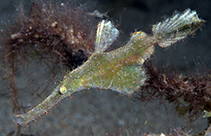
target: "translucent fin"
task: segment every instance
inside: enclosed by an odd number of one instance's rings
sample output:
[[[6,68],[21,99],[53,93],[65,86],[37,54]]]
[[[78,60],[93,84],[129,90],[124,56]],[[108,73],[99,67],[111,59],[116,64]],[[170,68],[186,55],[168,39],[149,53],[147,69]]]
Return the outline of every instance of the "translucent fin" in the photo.
[[[189,8],[182,13],[178,13],[174,15],[170,18],[168,18],[162,22],[160,22],[155,25],[154,24],[152,29],[154,37],[158,40],[158,42],[159,46],[163,47],[167,47],[177,42],[182,39],[184,39],[188,35],[193,33],[202,26],[202,25],[205,21],[198,18],[196,11],[191,11]]]
[[[111,22],[112,21],[108,21],[102,20],[104,21],[101,21],[98,25],[96,37],[95,48],[95,52],[100,53],[100,52],[104,52],[114,41],[117,37],[119,33],[119,32]]]
[[[205,116],[204,114],[203,118],[210,117],[211,117],[211,112],[204,110]]]
[[[122,69],[122,70],[115,74],[114,73],[114,78],[110,85],[109,89],[122,93],[122,94],[131,95],[141,86],[145,83],[146,78],[147,78],[145,73],[145,69],[138,65],[130,65],[123,68]]]

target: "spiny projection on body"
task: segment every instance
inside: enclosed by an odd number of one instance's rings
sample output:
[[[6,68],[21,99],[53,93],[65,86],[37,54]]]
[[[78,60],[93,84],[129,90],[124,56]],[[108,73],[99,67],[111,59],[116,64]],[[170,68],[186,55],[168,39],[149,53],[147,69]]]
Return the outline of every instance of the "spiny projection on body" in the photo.
[[[158,44],[162,47],[167,47],[176,42],[187,37],[187,35],[194,33],[197,29],[201,28],[202,24],[206,21],[198,18],[196,11],[191,11],[189,8],[182,13],[178,13],[167,19],[154,25],[152,29],[154,35],[150,36],[145,33],[140,31],[133,33],[128,43],[124,46],[110,52],[104,52],[113,42],[118,37],[119,32],[110,21],[103,20],[98,24],[97,29],[95,45],[95,51],[83,65],[75,69],[65,76],[63,80],[46,99],[34,108],[26,113],[17,115],[15,117],[15,121],[20,125],[26,125],[30,122],[34,120],[45,113],[49,110],[60,101],[66,97],[78,91],[91,88],[108,89],[127,95],[131,95],[138,90],[140,86],[144,86],[145,82],[148,77],[144,68],[143,63],[153,54],[154,50],[154,45]]]

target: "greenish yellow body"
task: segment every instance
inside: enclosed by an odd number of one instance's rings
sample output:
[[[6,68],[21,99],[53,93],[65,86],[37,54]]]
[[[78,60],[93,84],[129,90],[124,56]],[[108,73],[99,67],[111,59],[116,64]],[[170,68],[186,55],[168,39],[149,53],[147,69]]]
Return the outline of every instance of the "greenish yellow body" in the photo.
[[[153,53],[154,47],[151,40],[151,44],[147,41],[152,37],[147,37],[145,33],[141,32],[135,32],[132,37],[128,44],[114,51],[102,53],[95,53],[81,66],[74,70],[64,77],[64,79],[56,89],[41,103],[33,109],[27,113],[20,115],[16,115],[18,124],[27,124],[29,121],[34,119],[43,114],[61,100],[66,97],[69,96],[75,92],[92,87],[102,89],[109,89],[117,91],[124,94],[130,95],[143,84],[146,79],[145,71],[143,67],[142,68],[142,63]]]
[[[97,35],[96,33],[95,51],[89,59],[83,65],[72,71],[64,77],[63,81],[61,82],[47,98],[33,109],[24,114],[16,115],[15,118],[16,122],[20,125],[25,125],[29,122],[35,119],[45,113],[65,97],[70,96],[75,92],[86,89],[90,88],[90,87],[102,89],[109,89],[128,95],[132,95],[139,87],[144,85],[144,83],[147,78],[143,64],[147,58],[149,58],[154,51],[154,44],[158,43],[162,47],[167,47],[176,42],[183,39],[197,30],[204,22],[204,20],[199,19],[195,11],[188,9],[181,14],[179,13],[168,19],[153,26],[153,36],[148,36],[143,32],[139,31],[134,33],[131,37],[129,42],[124,46],[113,51],[109,52],[104,52],[112,43],[118,35],[118,30],[112,25],[110,21],[102,21],[98,24]]]
[[[102,89],[111,89],[129,95],[133,93],[138,87],[144,83],[146,77],[144,69],[141,65],[147,57],[149,57],[154,50],[154,46],[148,46],[148,42],[145,33],[137,33],[132,37],[134,37],[128,44],[123,47],[111,52],[101,53],[94,53],[85,64],[73,71],[63,80],[62,85],[66,87],[69,90],[80,90],[86,88],[94,87]]]

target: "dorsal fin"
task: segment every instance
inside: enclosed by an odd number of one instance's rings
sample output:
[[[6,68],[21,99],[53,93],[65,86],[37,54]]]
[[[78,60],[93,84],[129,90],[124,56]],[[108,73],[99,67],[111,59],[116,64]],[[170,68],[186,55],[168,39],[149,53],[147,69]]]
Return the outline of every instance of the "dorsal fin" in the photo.
[[[119,32],[111,22],[112,21],[107,21],[103,20],[98,24],[97,29],[96,37],[95,48],[95,52],[97,53],[104,52],[114,41],[117,37],[119,33]]]

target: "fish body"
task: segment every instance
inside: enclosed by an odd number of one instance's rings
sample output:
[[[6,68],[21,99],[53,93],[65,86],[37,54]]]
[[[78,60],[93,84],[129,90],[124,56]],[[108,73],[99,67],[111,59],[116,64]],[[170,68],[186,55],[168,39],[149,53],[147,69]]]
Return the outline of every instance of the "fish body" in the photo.
[[[167,47],[176,42],[187,37],[187,35],[194,33],[197,29],[201,28],[202,24],[206,21],[199,19],[195,11],[191,11],[189,8],[182,13],[178,13],[167,19],[154,25],[152,29],[154,35],[150,36],[145,33],[140,31],[133,33],[128,43],[124,46],[110,52],[105,52],[106,50],[113,42],[118,36],[119,32],[110,21],[103,20],[98,24],[96,37],[95,48],[95,52],[91,56],[84,64],[79,67],[75,69],[65,76],[63,80],[46,99],[31,110],[23,114],[15,115],[15,121],[20,125],[26,125],[31,121],[44,114],[60,101],[64,98],[78,91],[91,88],[110,89],[126,95],[131,95],[141,86],[143,86],[147,77],[143,64],[146,59],[150,58],[154,51],[154,45],[158,44],[162,47]]]

